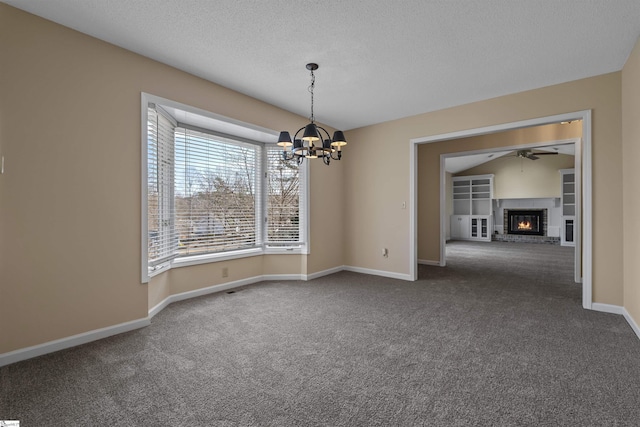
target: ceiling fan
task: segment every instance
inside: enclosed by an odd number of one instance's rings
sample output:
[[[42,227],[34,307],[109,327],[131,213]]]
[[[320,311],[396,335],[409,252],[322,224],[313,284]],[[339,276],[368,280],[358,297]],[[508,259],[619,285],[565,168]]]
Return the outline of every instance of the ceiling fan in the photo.
[[[526,158],[532,160],[537,160],[540,158],[537,156],[546,155],[556,155],[559,153],[557,152],[535,152],[535,153],[531,150],[520,150],[516,151],[514,156],[520,158]]]

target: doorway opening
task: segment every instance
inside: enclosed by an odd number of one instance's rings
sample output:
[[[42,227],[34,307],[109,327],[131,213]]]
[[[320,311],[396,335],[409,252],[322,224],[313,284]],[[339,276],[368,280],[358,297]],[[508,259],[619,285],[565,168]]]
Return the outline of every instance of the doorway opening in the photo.
[[[412,139],[410,143],[411,160],[410,165],[410,231],[411,235],[410,246],[410,275],[412,280],[417,280],[418,245],[418,145],[427,144],[524,128],[558,123],[567,121],[582,120],[582,137],[575,141],[575,175],[576,213],[573,225],[575,231],[572,236],[575,242],[575,280],[582,283],[582,306],[588,309],[592,308],[592,236],[591,153],[591,110],[558,115],[457,132]],[[442,152],[440,156],[440,231],[439,236],[440,252],[439,265],[446,266],[445,246],[446,242],[445,222],[445,178],[444,163],[447,155],[459,155],[463,153],[450,153]],[[506,147],[497,147],[479,152],[503,151],[507,149],[522,150],[545,146],[549,143],[538,143]]]

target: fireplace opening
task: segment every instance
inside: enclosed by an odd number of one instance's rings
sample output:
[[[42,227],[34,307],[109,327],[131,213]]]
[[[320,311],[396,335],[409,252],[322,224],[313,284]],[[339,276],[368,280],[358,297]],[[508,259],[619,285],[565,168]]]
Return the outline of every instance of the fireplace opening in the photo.
[[[509,210],[507,220],[508,230],[508,234],[535,235],[544,236],[543,218],[544,210]]]

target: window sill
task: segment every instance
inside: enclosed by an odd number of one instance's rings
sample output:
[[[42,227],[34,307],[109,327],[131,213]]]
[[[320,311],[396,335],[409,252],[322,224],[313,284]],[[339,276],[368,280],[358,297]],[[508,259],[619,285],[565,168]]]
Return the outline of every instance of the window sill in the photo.
[[[190,256],[175,259],[172,264],[172,268],[177,268],[208,263],[244,258],[249,257],[258,256],[263,254],[263,248],[253,248],[251,249],[240,250],[226,253],[199,255]]]
[[[308,255],[309,253],[308,248],[307,250],[306,244],[298,247],[280,247],[274,246],[270,247],[266,247],[263,251],[264,254],[299,254]]]
[[[142,283],[147,283],[149,279],[173,268],[178,268],[237,259],[265,255],[290,255],[294,254],[303,255],[309,254],[306,244],[299,247],[278,247],[256,248],[241,250],[220,254],[215,254],[197,255],[175,259],[171,262],[163,265],[158,269],[148,274],[148,279]]]
[[[271,247],[269,248],[255,248],[219,254],[215,254],[197,255],[175,259],[172,264],[172,268],[176,268],[207,263],[217,262],[243,258],[271,254],[309,254],[305,247]]]

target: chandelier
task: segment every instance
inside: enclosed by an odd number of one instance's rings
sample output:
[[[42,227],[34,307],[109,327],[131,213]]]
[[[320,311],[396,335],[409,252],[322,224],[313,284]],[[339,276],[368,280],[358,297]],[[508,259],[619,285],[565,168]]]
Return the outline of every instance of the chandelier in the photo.
[[[314,71],[318,69],[318,64],[314,63],[310,63],[305,66],[310,71],[311,79],[311,83],[308,89],[311,95],[311,108],[310,123],[304,126],[297,131],[294,136],[293,141],[288,131],[281,131],[276,145],[283,147],[283,158],[286,160],[296,160],[298,164],[301,164],[305,158],[312,159],[317,158],[321,158],[326,165],[330,164],[331,159],[336,160],[341,160],[341,147],[347,144],[346,140],[342,131],[336,131],[332,139],[326,130],[315,123],[314,112],[314,96],[315,78]],[[297,137],[302,133],[301,139]]]

